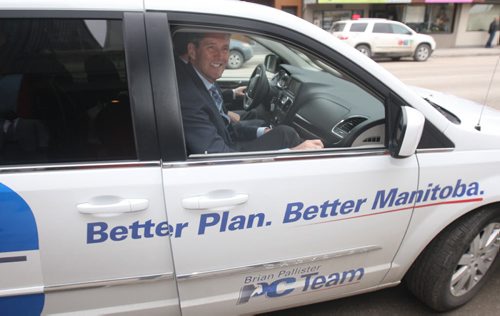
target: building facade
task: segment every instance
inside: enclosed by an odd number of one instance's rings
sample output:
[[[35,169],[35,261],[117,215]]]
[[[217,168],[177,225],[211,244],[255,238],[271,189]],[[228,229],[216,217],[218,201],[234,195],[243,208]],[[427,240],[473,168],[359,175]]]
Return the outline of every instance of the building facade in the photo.
[[[432,35],[436,40],[438,48],[477,46],[483,46],[486,42],[488,35],[487,31],[490,23],[495,17],[500,16],[500,1],[474,0],[323,0],[311,1],[305,0],[303,18],[328,31],[332,23],[339,20],[359,17],[384,18],[403,22],[418,32]]]
[[[487,41],[489,25],[494,18],[500,16],[500,0],[255,0],[250,2],[265,4],[292,13],[309,21],[324,29],[329,30],[333,22],[341,20],[362,17],[369,18],[384,18],[403,22],[418,32],[432,35],[435,39],[439,48],[483,46]],[[498,44],[498,33],[495,40]]]

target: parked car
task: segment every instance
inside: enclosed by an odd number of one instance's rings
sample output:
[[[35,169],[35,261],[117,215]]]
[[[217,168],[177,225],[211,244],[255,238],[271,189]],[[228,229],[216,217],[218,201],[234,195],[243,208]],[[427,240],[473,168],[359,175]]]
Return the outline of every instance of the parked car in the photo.
[[[120,1],[17,0],[0,2],[0,315],[249,315],[348,296],[406,283],[416,297],[440,312],[458,307],[470,300],[498,268],[500,240],[500,112],[447,94],[408,87],[370,59],[309,22],[275,9],[246,2],[136,0]],[[222,89],[242,85],[249,87],[243,102],[244,109],[264,114],[265,125],[296,132],[304,139],[321,139],[326,148],[315,150],[268,150],[226,153],[210,152],[191,154],[186,145],[177,70],[188,70],[171,47],[179,33],[227,32],[244,41],[254,41],[268,52],[249,78],[228,71],[217,82]],[[222,73],[226,46],[216,41],[202,47],[209,65]],[[201,112],[198,122],[212,132]],[[207,88],[200,79],[196,89]],[[184,80],[198,76],[193,70]],[[204,102],[212,102],[207,92]]]
[[[227,66],[230,69],[236,69],[241,68],[244,63],[249,60],[253,57],[253,50],[252,46],[248,43],[243,42],[235,39],[230,39],[230,53]]]
[[[347,20],[336,22],[332,25],[330,32],[337,37],[360,51],[364,54],[370,57],[389,57],[395,60],[405,57],[412,57],[416,61],[425,61],[429,58],[436,47],[436,43],[432,36],[424,34],[417,33],[407,26],[399,22],[383,19],[362,18],[357,20]]]

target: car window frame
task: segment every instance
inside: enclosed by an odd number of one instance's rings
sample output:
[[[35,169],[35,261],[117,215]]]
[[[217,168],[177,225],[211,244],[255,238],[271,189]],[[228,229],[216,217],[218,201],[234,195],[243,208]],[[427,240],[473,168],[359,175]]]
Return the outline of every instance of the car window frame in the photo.
[[[160,154],[154,119],[154,109],[151,94],[151,86],[149,73],[144,73],[145,65],[148,65],[148,57],[145,45],[144,14],[140,12],[68,10],[2,10],[0,14],[1,19],[55,19],[122,20],[123,49],[125,56],[125,64],[127,76],[127,84],[130,100],[130,106],[136,155],[136,160],[77,160],[69,162],[53,162],[35,163],[35,165],[44,165],[48,166],[92,164],[92,165],[144,161],[159,160]],[[1,165],[0,168],[4,169],[29,167],[32,163],[15,165]]]
[[[373,26],[372,33],[379,34],[393,34],[393,32],[392,28],[390,24],[385,22],[374,22]],[[377,26],[380,26],[378,25],[382,26],[383,25],[385,30],[380,31],[376,30]]]
[[[399,24],[394,23],[390,25],[394,34],[403,35],[413,35],[413,33],[405,27],[403,25],[399,25]]]
[[[330,31],[331,32],[343,32],[345,30],[347,23],[343,22],[336,22],[334,23],[333,23],[331,28]],[[335,29],[335,27],[338,27],[336,26],[341,26],[341,29]]]
[[[366,22],[354,22],[350,24],[349,32],[357,33],[361,33],[366,32],[366,31],[368,27],[368,23]],[[359,30],[353,30],[353,26],[356,26],[354,25],[358,26],[362,26],[363,28]]]
[[[359,80],[359,84],[379,96],[382,103],[386,104],[386,100],[393,91],[371,74],[339,53],[320,43],[298,32],[278,25],[261,21],[248,20],[234,17],[201,13],[173,12],[167,11],[169,30],[177,27],[194,28],[214,28],[218,30],[227,30],[231,32],[262,34],[269,37],[273,35],[279,40],[300,47],[306,46],[310,54],[315,55],[342,71]],[[183,142],[174,142],[178,144],[175,150],[170,147],[169,151],[179,153],[183,150],[183,157],[167,155],[164,145],[160,145],[162,149],[162,160],[169,165],[184,164],[185,162],[197,164],[207,161],[226,161],[227,163],[249,159],[253,161],[269,161],[269,159],[312,159],[347,154],[356,156],[365,152],[356,148],[329,148],[318,151],[302,151],[298,152],[288,151],[267,151],[248,153],[212,154],[194,158],[187,156],[186,149]],[[165,115],[156,119],[163,124],[176,124],[178,128],[182,129],[182,124],[173,121],[176,119]],[[173,48],[162,57],[167,60],[169,64],[174,65],[174,57]],[[160,131],[159,135],[160,143],[168,142]],[[386,134],[386,143],[384,147],[376,150],[386,152],[388,140]],[[172,45],[171,35],[169,32],[165,41]],[[167,77],[171,79],[175,76],[175,72],[167,76],[162,75],[158,78]],[[180,104],[178,100],[178,91],[176,91],[177,106],[180,110]],[[177,135],[183,135],[182,130],[177,130]],[[162,106],[161,104],[155,104],[155,107]],[[385,121],[389,117],[386,112]],[[161,11],[148,11],[152,12],[163,12]]]

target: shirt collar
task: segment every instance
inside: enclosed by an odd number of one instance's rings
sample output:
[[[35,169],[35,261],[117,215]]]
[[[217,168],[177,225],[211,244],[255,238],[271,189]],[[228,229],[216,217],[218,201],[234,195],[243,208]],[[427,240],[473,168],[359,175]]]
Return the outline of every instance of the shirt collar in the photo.
[[[209,81],[198,71],[194,65],[192,65],[193,68],[204,84],[207,90],[209,90],[214,84]]]

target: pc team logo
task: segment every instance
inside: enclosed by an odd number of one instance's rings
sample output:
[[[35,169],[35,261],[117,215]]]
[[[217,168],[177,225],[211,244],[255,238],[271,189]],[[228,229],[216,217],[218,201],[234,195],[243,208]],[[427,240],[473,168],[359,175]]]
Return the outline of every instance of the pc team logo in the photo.
[[[268,281],[246,284],[240,289],[239,297],[237,301],[237,305],[248,303],[251,299],[260,297],[275,298],[286,296],[294,292],[300,293],[349,285],[359,283],[364,276],[364,268],[359,268],[323,275],[318,272],[314,272],[303,274],[296,276],[291,276]]]

